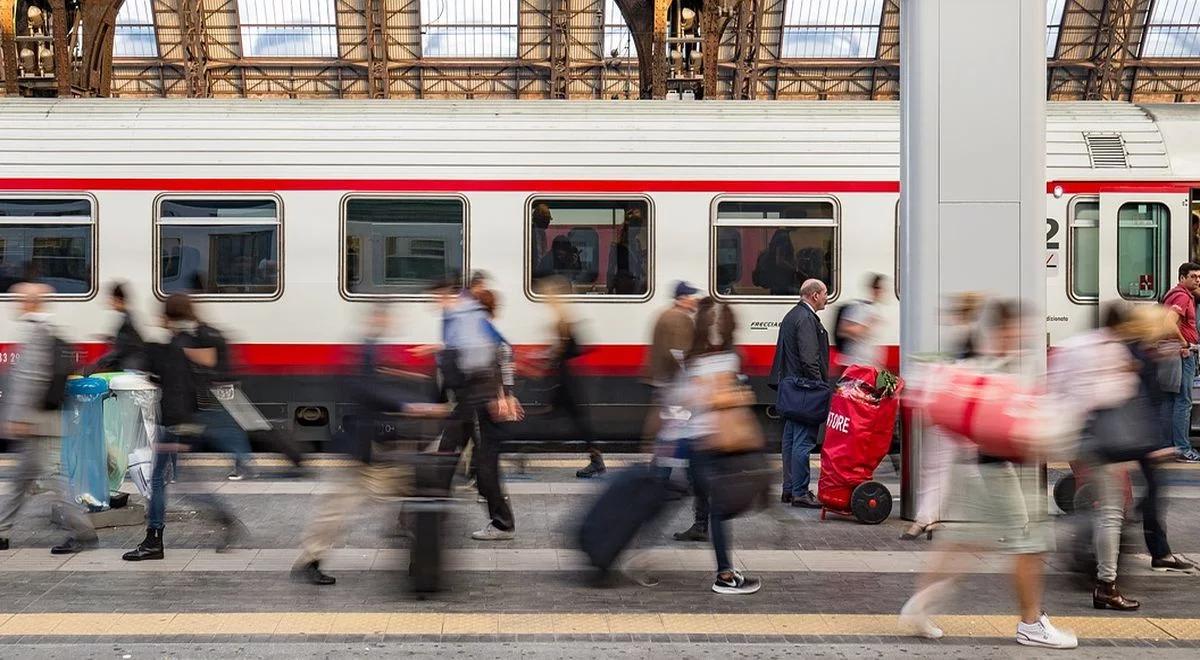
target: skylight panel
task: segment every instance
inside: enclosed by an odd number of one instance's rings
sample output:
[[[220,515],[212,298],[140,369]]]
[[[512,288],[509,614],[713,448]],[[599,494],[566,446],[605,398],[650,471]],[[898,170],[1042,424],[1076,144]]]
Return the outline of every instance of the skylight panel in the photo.
[[[421,36],[423,57],[467,59],[472,58],[515,58],[517,54],[517,39],[518,23],[517,0],[421,0]]]
[[[117,58],[153,58],[159,56],[151,0],[126,0],[119,11],[114,33],[113,56]]]
[[[1142,50],[1142,58],[1183,58],[1200,57],[1200,3],[1195,0],[1157,0],[1152,6],[1152,12],[1147,24]]]
[[[244,57],[288,57],[333,58],[338,56],[337,28],[333,0],[238,0],[238,4],[242,49]]]
[[[786,59],[831,59],[854,58],[869,59],[876,58],[884,0],[788,0],[782,28],[782,57]]]

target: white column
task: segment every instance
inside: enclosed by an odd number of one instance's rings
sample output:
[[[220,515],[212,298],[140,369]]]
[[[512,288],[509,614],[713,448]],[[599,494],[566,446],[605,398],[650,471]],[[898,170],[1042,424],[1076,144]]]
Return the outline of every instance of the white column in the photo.
[[[950,350],[942,334],[945,300],[967,290],[1020,300],[1032,324],[1028,345],[1033,356],[1027,369],[1044,371],[1046,282],[1044,260],[1045,212],[1046,0],[904,0],[901,13],[901,355],[909,356]],[[920,457],[920,435],[910,433],[905,452],[902,510],[905,519],[913,516]]]

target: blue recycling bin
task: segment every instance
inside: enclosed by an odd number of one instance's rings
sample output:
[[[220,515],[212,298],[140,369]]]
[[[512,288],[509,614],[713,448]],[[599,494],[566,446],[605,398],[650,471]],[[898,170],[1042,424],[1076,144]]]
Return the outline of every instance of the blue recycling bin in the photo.
[[[66,389],[67,398],[62,413],[62,443],[61,463],[63,472],[68,482],[72,500],[90,511],[106,510],[109,505],[108,466],[108,454],[104,436],[104,400],[108,394],[108,385],[104,380],[95,378],[78,378],[68,381]]]

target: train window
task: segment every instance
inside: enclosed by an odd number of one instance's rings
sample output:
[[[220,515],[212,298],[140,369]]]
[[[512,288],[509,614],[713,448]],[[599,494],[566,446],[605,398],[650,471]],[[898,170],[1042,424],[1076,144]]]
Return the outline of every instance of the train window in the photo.
[[[30,278],[53,287],[57,295],[72,297],[89,297],[94,291],[94,238],[95,223],[92,200],[84,198],[0,198],[0,295],[18,282]]]
[[[1072,299],[1078,301],[1098,301],[1100,280],[1099,263],[1099,244],[1100,238],[1099,219],[1100,213],[1098,200],[1077,201],[1071,208],[1070,229],[1068,236],[1068,255],[1070,279],[1070,291]]]
[[[651,271],[650,257],[651,221],[650,204],[645,198],[619,199],[535,198],[529,203],[529,282],[535,290],[537,281],[553,275],[563,278],[569,283],[574,294],[589,296],[607,295],[646,298],[650,293]]]
[[[1117,286],[1119,294],[1124,298],[1134,300],[1154,300],[1165,291],[1168,254],[1167,234],[1169,219],[1169,212],[1166,206],[1160,203],[1132,202],[1121,205],[1118,211],[1117,254]]]
[[[188,293],[204,296],[239,297],[275,297],[282,291],[280,260],[282,232],[278,200],[273,198],[227,198],[197,197],[193,198],[167,198],[160,201],[156,220],[158,260],[157,286],[159,294]]]
[[[838,222],[836,204],[831,200],[784,200],[764,201],[722,200],[717,203],[714,237],[714,285],[717,296],[763,298],[773,296],[796,297],[804,280],[813,278],[822,280],[828,286],[831,299],[837,296],[835,272]]]
[[[437,282],[460,275],[466,268],[464,244],[466,201],[461,198],[424,198],[353,196],[344,201],[344,242],[342,282],[344,295],[367,297],[424,295]]]

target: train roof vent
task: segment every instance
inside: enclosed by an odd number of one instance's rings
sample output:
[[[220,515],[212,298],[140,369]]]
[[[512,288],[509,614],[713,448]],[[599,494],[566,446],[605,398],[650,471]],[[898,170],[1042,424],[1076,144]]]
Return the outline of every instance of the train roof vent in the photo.
[[[1128,155],[1124,141],[1120,133],[1085,133],[1084,136],[1092,168],[1129,168]]]

